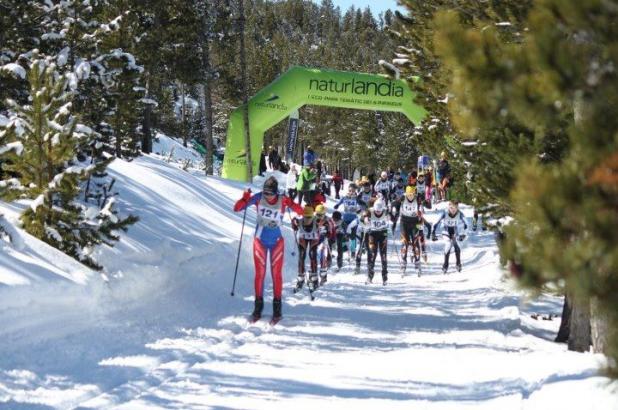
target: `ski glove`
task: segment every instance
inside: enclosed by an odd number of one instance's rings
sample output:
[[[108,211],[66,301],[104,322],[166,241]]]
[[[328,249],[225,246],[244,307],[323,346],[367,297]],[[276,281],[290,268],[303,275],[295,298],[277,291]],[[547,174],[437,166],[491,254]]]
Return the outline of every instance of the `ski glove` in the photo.
[[[436,235],[435,232],[432,234],[432,241],[434,241],[434,242],[438,240]]]
[[[464,240],[466,237],[466,235],[459,235],[458,239],[460,242]]]
[[[468,228],[467,224],[464,223],[464,230],[467,230]]]
[[[243,192],[242,200],[245,202],[248,202],[251,197],[251,191],[249,190],[247,190]]]

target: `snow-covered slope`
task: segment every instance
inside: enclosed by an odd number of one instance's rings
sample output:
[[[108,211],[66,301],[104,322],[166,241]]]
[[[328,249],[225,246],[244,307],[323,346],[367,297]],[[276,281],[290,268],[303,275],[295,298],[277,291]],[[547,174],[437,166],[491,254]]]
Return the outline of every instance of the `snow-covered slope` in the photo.
[[[3,244],[1,270],[3,283],[24,285],[0,287],[0,408],[18,409],[77,408],[117,409],[296,408],[479,408],[496,409],[580,408],[615,409],[618,405],[604,378],[595,375],[603,356],[573,353],[551,341],[559,321],[532,320],[529,313],[560,313],[560,299],[549,297],[529,302],[501,275],[492,234],[483,231],[472,235],[463,246],[464,272],[445,275],[439,272],[442,244],[430,243],[430,261],[423,277],[400,276],[397,258],[389,251],[390,285],[364,285],[364,277],[354,275],[349,267],[329,276],[329,282],[311,303],[305,294],[292,295],[291,285],[297,273],[290,231],[286,228],[284,320],[274,328],[263,321],[249,327],[245,319],[253,304],[253,262],[250,245],[256,213],[247,212],[235,298],[230,293],[243,216],[230,210],[246,184],[201,175],[199,171],[185,172],[155,155],[111,164],[110,171],[117,179],[121,209],[141,217],[115,248],[99,248],[95,256],[107,269],[109,283],[20,231],[15,245]],[[16,217],[16,205],[2,205],[7,219]],[[266,280],[266,301],[272,297],[270,278]],[[428,219],[438,218],[434,210]]]

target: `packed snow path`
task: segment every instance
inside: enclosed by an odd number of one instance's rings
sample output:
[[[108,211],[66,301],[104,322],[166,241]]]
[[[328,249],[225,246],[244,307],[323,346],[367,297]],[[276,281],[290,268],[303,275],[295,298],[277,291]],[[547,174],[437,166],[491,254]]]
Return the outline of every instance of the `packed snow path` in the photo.
[[[255,213],[248,213],[236,298],[229,295],[237,243],[229,239],[239,232],[241,215],[230,212],[233,199],[240,197],[240,184],[215,179],[178,182],[187,175],[146,158],[123,165],[132,169],[126,175],[154,168],[165,180],[149,175],[148,187],[158,194],[158,207],[150,203],[143,204],[144,224],[132,232],[135,236],[115,251],[116,267],[130,272],[141,265],[144,271],[141,281],[131,284],[131,277],[113,280],[109,289],[102,289],[96,303],[87,303],[91,296],[71,293],[62,300],[70,307],[51,311],[45,307],[45,300],[13,302],[24,310],[1,310],[0,409],[522,409],[555,408],[617,409],[615,398],[606,387],[607,379],[596,376],[601,356],[568,352],[565,345],[552,343],[559,321],[532,320],[529,313],[561,313],[561,298],[547,297],[527,302],[500,271],[493,234],[483,231],[471,234],[462,247],[463,272],[454,273],[454,255],[451,255],[451,274],[441,274],[443,243],[429,241],[429,261],[421,278],[409,266],[407,277],[402,278],[392,239],[389,244],[389,272],[388,286],[381,286],[379,258],[376,265],[375,284],[365,285],[366,264],[364,256],[362,275],[354,275],[350,266],[329,275],[328,283],[316,293],[316,300],[311,302],[305,289],[294,296],[291,291],[296,275],[296,260],[291,255],[293,239],[286,228],[284,319],[273,328],[267,323],[272,307],[271,278],[266,279],[265,318],[251,326],[246,319],[253,306],[253,273],[250,247]],[[214,235],[218,232],[224,238],[214,246],[212,237],[199,237],[199,216],[203,212]],[[183,231],[171,237],[173,224],[165,216],[172,214],[176,223],[182,222]],[[191,248],[181,260],[171,259],[178,248]],[[149,242],[134,232],[140,228],[151,235]],[[147,244],[153,255],[139,254],[139,248]],[[438,217],[436,209],[427,218],[432,222]],[[165,242],[156,238],[163,232],[169,237]],[[470,224],[471,208],[463,208]],[[163,275],[159,270],[177,269]],[[129,258],[127,248],[136,250]],[[125,296],[139,294],[139,300]]]

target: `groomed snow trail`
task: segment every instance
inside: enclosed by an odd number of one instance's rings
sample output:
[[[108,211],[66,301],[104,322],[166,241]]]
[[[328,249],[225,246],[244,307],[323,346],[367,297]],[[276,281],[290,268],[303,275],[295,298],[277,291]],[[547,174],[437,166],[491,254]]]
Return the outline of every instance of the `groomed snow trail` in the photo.
[[[393,238],[389,244],[389,283],[382,287],[378,257],[374,284],[365,285],[366,257],[361,275],[354,275],[345,258],[343,271],[329,274],[328,283],[318,291],[312,303],[305,290],[295,295],[291,292],[296,275],[296,259],[291,256],[293,237],[286,227],[284,318],[275,328],[268,325],[272,297],[270,277],[266,280],[265,318],[252,325],[245,320],[253,305],[251,240],[255,211],[248,212],[236,298],[229,295],[241,216],[229,211],[243,185],[212,178],[182,181],[187,175],[146,158],[122,166],[129,168],[124,177],[153,169],[170,183],[151,179],[153,192],[135,189],[131,195],[156,194],[158,208],[147,198],[142,212],[144,224],[122,245],[107,255],[127,277],[112,282],[105,311],[87,308],[87,314],[56,312],[46,319],[44,312],[18,329],[0,333],[15,346],[2,346],[8,357],[0,358],[0,408],[19,409],[296,409],[523,409],[556,408],[617,409],[618,405],[603,377],[596,376],[602,356],[567,352],[566,347],[552,341],[560,321],[532,320],[530,313],[561,313],[561,299],[550,296],[529,302],[503,277],[492,232],[471,232],[462,247],[463,272],[455,274],[453,253],[449,275],[441,274],[443,242],[428,242],[429,260],[420,279],[409,266],[406,278],[401,276]],[[140,265],[144,267],[142,279],[130,285],[123,284]],[[441,204],[427,215],[432,223],[445,204]],[[165,244],[156,238],[159,231],[171,236]],[[173,237],[173,224],[181,223],[182,233]],[[472,208],[463,207],[470,227]],[[150,232],[153,237],[146,241],[138,230]],[[126,298],[126,293],[139,293],[139,300]],[[154,281],[151,287],[141,284],[144,278]],[[126,256],[127,249],[134,249],[134,256]],[[182,258],[177,249],[188,249]],[[62,332],[53,327],[63,323]]]

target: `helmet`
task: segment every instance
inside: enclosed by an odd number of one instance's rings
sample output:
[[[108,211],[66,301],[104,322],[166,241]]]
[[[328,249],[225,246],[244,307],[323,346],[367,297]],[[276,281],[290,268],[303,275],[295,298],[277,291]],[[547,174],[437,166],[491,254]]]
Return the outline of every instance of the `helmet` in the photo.
[[[312,206],[308,205],[306,205],[303,210],[303,216],[309,218],[310,218],[314,216],[314,209]]]
[[[373,208],[375,212],[383,212],[385,209],[385,205],[384,201],[380,198],[381,199],[376,200],[374,204],[373,203]]]
[[[386,178],[388,177],[388,173],[386,171],[382,171],[380,176],[382,177],[380,178]]]
[[[408,195],[410,194],[413,195],[416,193],[416,188],[414,186],[408,185],[405,190],[405,194]]]
[[[278,182],[276,178],[272,176],[270,176],[270,177],[266,179],[263,185],[263,193],[267,194],[274,195],[278,193]]]
[[[342,215],[341,212],[337,211],[334,211],[332,215],[333,220],[338,221],[342,219]]]
[[[315,214],[323,216],[326,212],[326,209],[324,205],[322,204],[318,204],[315,209]]]

